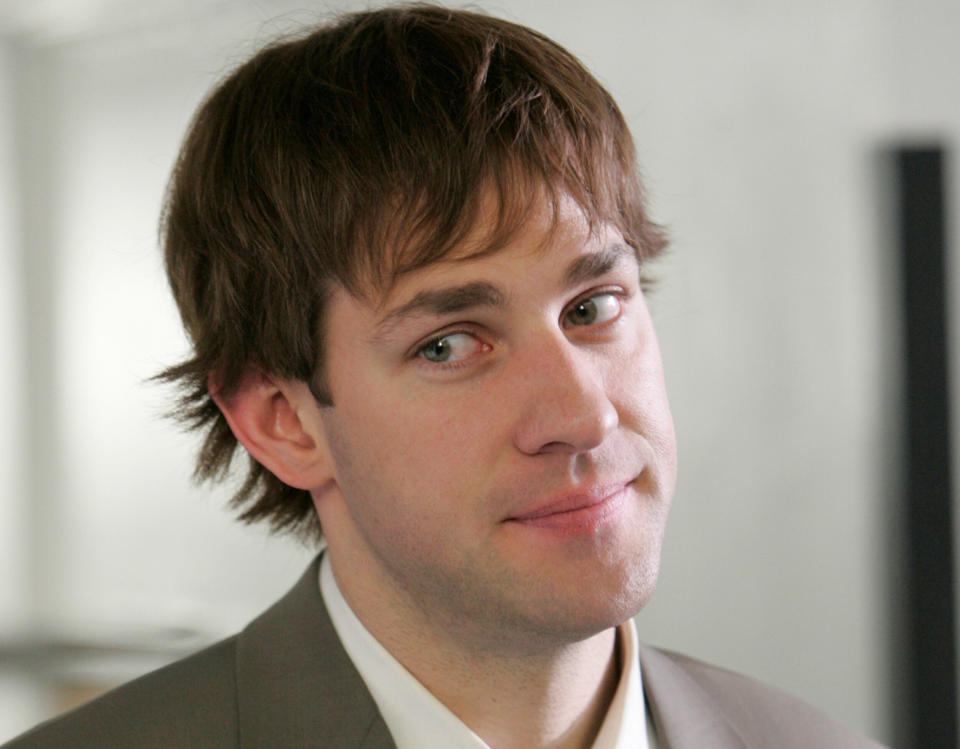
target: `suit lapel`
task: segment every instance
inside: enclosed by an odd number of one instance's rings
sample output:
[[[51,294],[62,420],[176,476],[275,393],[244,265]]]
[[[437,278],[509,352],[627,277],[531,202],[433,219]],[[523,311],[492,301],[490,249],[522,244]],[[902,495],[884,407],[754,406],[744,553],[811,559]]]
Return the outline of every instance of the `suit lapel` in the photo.
[[[322,600],[318,584],[319,556],[288,594],[249,625],[239,636],[237,650],[237,684],[240,734],[240,746],[249,749],[268,746],[282,746],[286,749],[302,749],[320,746],[355,747],[366,749],[396,749],[374,701],[339,641]]]
[[[639,651],[644,694],[656,733],[658,749],[701,749],[706,746],[715,749],[747,749],[744,740],[726,719],[720,708],[689,674],[672,661],[666,653],[640,644]]]
[[[239,636],[236,657],[240,744],[245,749],[273,746],[295,749],[324,746],[364,749],[397,749],[373,699],[339,641],[322,600],[318,583],[319,556],[287,595],[247,626]],[[710,696],[665,653],[640,644],[639,649],[644,692],[655,730],[659,749],[745,749],[745,743]]]

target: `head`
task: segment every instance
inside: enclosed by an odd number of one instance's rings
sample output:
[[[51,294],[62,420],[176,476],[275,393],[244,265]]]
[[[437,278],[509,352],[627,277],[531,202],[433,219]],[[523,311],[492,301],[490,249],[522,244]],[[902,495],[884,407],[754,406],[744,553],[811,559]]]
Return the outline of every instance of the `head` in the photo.
[[[337,397],[327,381],[330,356],[326,334],[330,299],[339,292],[374,306],[382,304],[401,279],[451,258],[495,256],[516,237],[536,210],[550,231],[571,207],[585,220],[587,233],[614,229],[641,263],[660,253],[663,234],[646,216],[630,134],[613,99],[572,55],[535,31],[484,15],[420,5],[358,13],[263,49],[219,84],[195,114],[171,180],[162,227],[168,277],[194,350],[192,357],[161,375],[182,387],[179,415],[205,435],[195,471],[200,479],[223,479],[240,448],[218,401],[228,401],[253,374],[305,384],[318,404],[336,409]],[[322,533],[310,489],[289,484],[251,456],[246,478],[233,500],[242,518],[319,539]]]

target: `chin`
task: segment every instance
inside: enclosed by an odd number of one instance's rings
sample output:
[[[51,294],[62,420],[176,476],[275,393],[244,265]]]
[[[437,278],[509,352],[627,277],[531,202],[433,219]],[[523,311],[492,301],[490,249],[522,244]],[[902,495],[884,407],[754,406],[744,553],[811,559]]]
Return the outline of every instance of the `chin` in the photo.
[[[647,560],[620,579],[584,583],[580,588],[580,594],[541,608],[539,619],[545,628],[561,630],[570,641],[586,639],[621,624],[637,615],[651,598],[656,586],[660,560],[652,561]],[[544,610],[550,612],[549,616],[543,617]]]

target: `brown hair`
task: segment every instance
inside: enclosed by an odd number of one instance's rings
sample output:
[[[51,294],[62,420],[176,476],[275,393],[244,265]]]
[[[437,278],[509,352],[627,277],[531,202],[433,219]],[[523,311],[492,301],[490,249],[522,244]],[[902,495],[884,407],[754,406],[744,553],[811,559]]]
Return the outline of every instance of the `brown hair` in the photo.
[[[385,291],[400,274],[443,258],[477,222],[483,196],[493,194],[500,210],[483,252],[497,249],[521,223],[535,196],[546,190],[554,205],[562,193],[575,199],[592,222],[613,222],[642,259],[658,254],[665,242],[660,229],[646,218],[630,133],[613,99],[571,54],[535,31],[485,15],[416,4],[345,15],[334,23],[268,46],[219,83],[196,113],[173,171],[161,226],[168,277],[194,351],[192,357],[157,376],[182,388],[177,414],[190,428],[206,431],[194,477],[219,481],[227,474],[238,443],[207,389],[212,375],[227,398],[251,367],[281,378],[306,381],[321,404],[332,404],[323,382],[322,316],[328,291],[334,283],[363,298]],[[319,538],[321,530],[308,492],[287,486],[251,458],[246,479],[231,501],[244,521],[268,520],[273,528]]]

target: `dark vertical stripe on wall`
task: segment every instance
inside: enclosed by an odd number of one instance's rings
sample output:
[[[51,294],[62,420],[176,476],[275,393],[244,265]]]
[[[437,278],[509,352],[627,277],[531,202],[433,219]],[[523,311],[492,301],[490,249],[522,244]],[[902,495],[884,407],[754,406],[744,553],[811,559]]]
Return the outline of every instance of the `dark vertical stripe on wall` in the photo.
[[[946,227],[944,187],[945,155],[940,148],[908,148],[895,151],[898,213],[898,235],[902,269],[902,293],[905,340],[905,397],[904,494],[906,527],[906,639],[910,701],[912,746],[925,749],[954,749],[958,747],[954,596],[950,428],[946,287]]]

